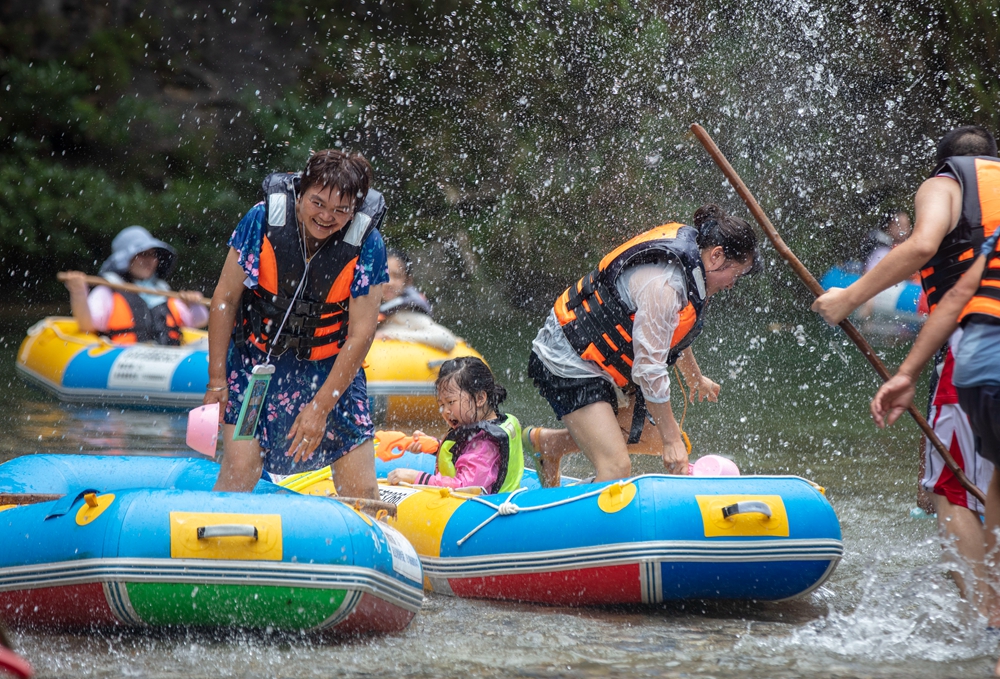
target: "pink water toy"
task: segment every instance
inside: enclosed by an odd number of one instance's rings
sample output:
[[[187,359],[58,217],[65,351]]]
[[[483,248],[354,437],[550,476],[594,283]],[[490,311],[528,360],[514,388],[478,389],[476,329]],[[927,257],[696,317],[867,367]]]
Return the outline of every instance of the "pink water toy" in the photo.
[[[740,472],[737,466],[733,461],[721,456],[709,454],[701,457],[689,466],[689,473],[693,476],[702,476],[706,477],[717,476],[739,476]]]
[[[217,449],[219,424],[219,403],[213,403],[195,408],[189,412],[186,439],[187,446],[204,455],[215,457]]]

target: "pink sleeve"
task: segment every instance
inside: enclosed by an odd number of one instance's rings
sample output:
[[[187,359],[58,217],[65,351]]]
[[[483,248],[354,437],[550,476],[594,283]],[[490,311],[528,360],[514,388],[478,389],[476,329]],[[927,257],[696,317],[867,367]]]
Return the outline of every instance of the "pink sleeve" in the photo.
[[[92,323],[95,329],[101,332],[105,332],[108,330],[110,318],[113,307],[113,293],[111,289],[105,286],[101,285],[94,288],[90,293],[87,301],[91,317]]]
[[[499,471],[499,445],[481,433],[474,436],[466,445],[466,449],[456,462],[456,473],[455,477],[444,476],[439,473],[434,475],[424,474],[416,480],[418,484],[456,488],[477,486],[488,488],[497,480]]]

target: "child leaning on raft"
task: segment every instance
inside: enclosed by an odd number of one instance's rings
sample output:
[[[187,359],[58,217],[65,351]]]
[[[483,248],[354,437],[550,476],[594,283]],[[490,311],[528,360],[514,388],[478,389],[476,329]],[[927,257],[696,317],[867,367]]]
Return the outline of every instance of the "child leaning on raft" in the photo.
[[[437,455],[436,473],[432,475],[412,469],[395,469],[388,474],[390,484],[406,483],[457,488],[480,486],[489,494],[516,490],[520,485],[524,468],[520,425],[514,416],[502,413],[499,406],[506,397],[506,390],[496,382],[489,368],[481,359],[474,357],[462,357],[447,361],[442,365],[436,382],[437,396],[442,416],[450,428],[440,445]],[[411,447],[418,448],[420,432],[415,432],[415,440]]]

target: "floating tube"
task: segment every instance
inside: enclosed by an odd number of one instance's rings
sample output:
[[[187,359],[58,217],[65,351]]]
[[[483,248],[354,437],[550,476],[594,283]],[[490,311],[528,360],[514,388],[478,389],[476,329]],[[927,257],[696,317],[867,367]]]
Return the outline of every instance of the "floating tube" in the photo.
[[[151,626],[238,627],[303,632],[321,636],[390,633],[404,629],[419,609],[423,598],[421,565],[410,545],[397,532],[338,502],[289,493],[262,481],[253,494],[213,493],[202,489],[214,482],[219,467],[205,460],[133,457],[36,455],[18,458],[0,466],[0,494],[55,493],[60,499],[0,509],[0,617],[15,625],[68,627]],[[162,489],[136,488],[158,482]]]
[[[861,314],[863,309],[866,316],[861,320],[892,321],[921,325],[925,318],[925,313],[920,311],[920,301],[923,287],[916,283],[904,281],[881,292],[872,299],[871,304],[861,308],[856,314]],[[827,271],[819,282],[826,291],[832,288],[846,288],[858,280],[861,276],[842,267],[836,266]]]
[[[184,345],[175,347],[148,344],[116,345],[95,334],[81,332],[72,318],[48,317],[31,326],[18,352],[16,369],[25,380],[67,402],[121,406],[190,409],[202,404],[208,372],[207,332],[184,328]],[[379,339],[374,342],[366,358],[368,390],[378,416],[400,421],[424,421],[438,418],[434,384],[440,365],[451,358],[469,355],[482,357],[461,340],[450,353],[417,343]]]

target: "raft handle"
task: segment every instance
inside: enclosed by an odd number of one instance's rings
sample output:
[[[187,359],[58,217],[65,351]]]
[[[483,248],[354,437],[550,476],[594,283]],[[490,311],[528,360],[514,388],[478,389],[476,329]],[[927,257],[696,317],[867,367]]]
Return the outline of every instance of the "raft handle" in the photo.
[[[766,503],[761,501],[744,501],[732,504],[722,508],[722,512],[723,518],[728,519],[733,516],[738,514],[753,513],[759,513],[765,515],[769,520],[772,515],[770,506]]]
[[[218,524],[220,525],[205,526],[197,528],[197,536],[198,540],[213,538],[238,537],[248,537],[256,540],[259,538],[256,526],[245,524]]]

